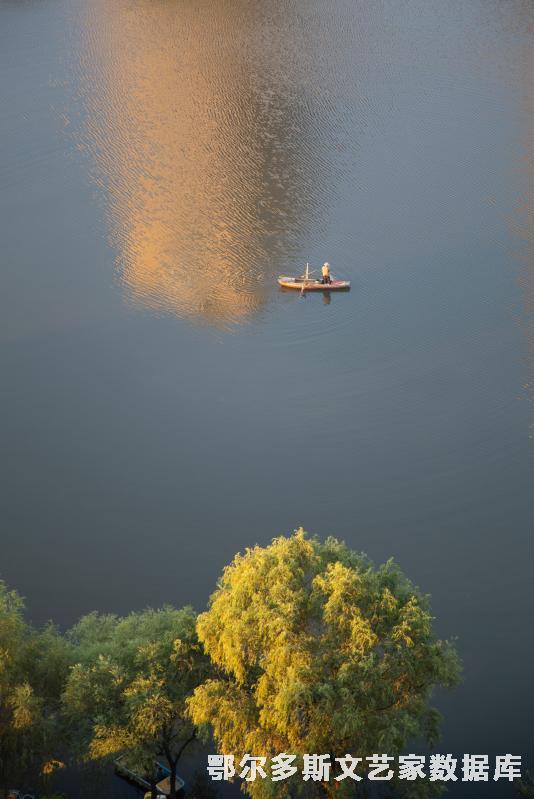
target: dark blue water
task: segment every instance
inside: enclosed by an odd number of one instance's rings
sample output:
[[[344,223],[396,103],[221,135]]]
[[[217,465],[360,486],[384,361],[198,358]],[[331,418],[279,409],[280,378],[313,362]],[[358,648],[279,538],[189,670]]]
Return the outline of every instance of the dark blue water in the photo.
[[[532,250],[532,6],[527,2],[331,2],[172,2],[81,0],[0,2],[0,164],[2,444],[2,577],[26,597],[31,618],[69,624],[91,608],[119,612],[169,602],[203,608],[220,571],[238,550],[300,526],[320,535],[334,534],[381,562],[392,555],[432,599],[440,635],[457,637],[466,672],[462,687],[438,701],[445,715],[443,751],[532,754],[532,512],[529,464],[529,338]],[[275,277],[329,260],[334,275],[352,280],[351,294],[302,298],[278,290]],[[459,786],[451,796],[511,796],[509,785]]]

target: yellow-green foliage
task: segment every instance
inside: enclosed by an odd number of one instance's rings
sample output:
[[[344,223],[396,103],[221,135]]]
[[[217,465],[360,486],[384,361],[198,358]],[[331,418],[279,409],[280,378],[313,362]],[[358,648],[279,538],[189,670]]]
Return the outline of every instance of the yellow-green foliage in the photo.
[[[49,762],[62,762],[52,757],[61,753],[62,744],[59,717],[59,704],[61,688],[66,676],[69,664],[69,648],[54,627],[50,626],[41,631],[35,629],[24,620],[24,603],[15,591],[10,591],[0,580],[0,785],[15,783],[21,779],[38,779],[40,775],[47,774]]]
[[[65,708],[79,730],[85,727],[85,756],[90,759],[100,759],[123,754],[131,767],[148,773],[156,758],[166,760],[170,767],[175,767],[183,747],[193,735],[194,727],[186,711],[186,700],[198,684],[205,678],[209,664],[198,643],[196,631],[196,615],[190,607],[179,610],[168,607],[159,610],[150,609],[122,618],[92,613],[82,619],[67,635],[76,648],[79,661],[71,670],[63,696]]]
[[[226,567],[206,613],[199,616],[197,626],[199,638],[221,674],[198,687],[188,705],[194,723],[211,728],[221,752],[231,754],[326,753],[339,757],[349,752],[366,755],[378,752],[397,753],[411,736],[423,736],[431,741],[436,737],[438,716],[429,706],[429,695],[435,685],[452,686],[458,678],[459,666],[453,646],[434,637],[428,599],[420,593],[391,561],[376,570],[367,559],[332,538],[323,543],[299,530],[293,536],[276,538],[270,546],[249,549]],[[245,786],[251,796],[285,797],[289,784],[258,780]]]

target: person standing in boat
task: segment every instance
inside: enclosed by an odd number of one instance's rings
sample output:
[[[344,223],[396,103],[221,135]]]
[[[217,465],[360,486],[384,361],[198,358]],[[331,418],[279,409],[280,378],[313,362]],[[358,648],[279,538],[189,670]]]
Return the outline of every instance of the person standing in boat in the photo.
[[[331,279],[329,263],[325,262],[322,267],[322,283],[325,284],[329,284],[331,283]]]

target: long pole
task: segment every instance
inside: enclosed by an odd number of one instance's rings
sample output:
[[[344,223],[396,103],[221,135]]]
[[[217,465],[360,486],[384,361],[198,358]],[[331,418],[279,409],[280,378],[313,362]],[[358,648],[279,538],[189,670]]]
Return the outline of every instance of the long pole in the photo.
[[[306,266],[306,270],[305,277],[301,290],[301,297],[304,293],[304,289],[305,291],[306,284],[309,278],[309,262],[307,262]]]

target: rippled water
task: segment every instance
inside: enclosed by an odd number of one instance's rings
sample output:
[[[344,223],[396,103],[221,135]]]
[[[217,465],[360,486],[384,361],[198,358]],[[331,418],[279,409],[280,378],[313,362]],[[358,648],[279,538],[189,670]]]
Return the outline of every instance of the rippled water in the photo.
[[[373,261],[368,249],[379,235],[398,242],[398,232],[415,242],[431,240],[425,227],[431,222],[445,236],[469,207],[463,192],[490,203],[491,176],[470,169],[484,121],[479,114],[487,113],[491,133],[495,135],[496,82],[502,93],[522,79],[522,26],[529,23],[528,5],[516,5],[505,14],[497,3],[489,19],[481,20],[476,6],[451,13],[435,5],[337,3],[334,14],[325,13],[321,4],[220,2],[195,4],[87,2],[75,21],[81,39],[74,56],[85,119],[79,141],[94,157],[96,179],[104,191],[108,223],[126,296],[135,304],[225,325],[247,319],[266,303],[278,273],[301,267],[304,258],[335,258],[342,275],[355,277]],[[377,184],[374,159],[381,153],[383,159],[381,180],[389,183],[387,206]],[[468,173],[459,185],[446,174],[449,168]],[[508,47],[514,47],[515,59],[508,59]],[[372,147],[371,173],[366,172]]]
[[[323,61],[306,35],[305,20],[295,7],[241,3],[197,6],[111,4],[103,2],[91,4],[80,60],[81,85],[88,115],[82,142],[95,156],[97,174],[107,191],[110,228],[119,253],[120,275],[130,300],[139,305],[222,324],[237,322],[252,315],[265,304],[278,272],[302,258],[303,237],[313,229],[324,230],[323,212],[342,164],[329,157],[332,145],[342,147],[351,120],[336,125],[335,142],[328,135],[336,105],[334,76],[325,72]],[[336,45],[329,25],[322,24],[316,33],[328,48]]]
[[[531,752],[532,505],[529,472],[529,321],[532,311],[532,172],[533,10],[530,2],[413,0],[381,1],[183,0],[5,0],[0,5],[0,230],[2,242],[2,495],[3,577],[27,596],[31,616],[67,624],[94,607],[118,612],[167,601],[203,606],[221,569],[237,550],[303,524],[313,533],[336,534],[380,561],[392,555],[433,599],[440,634],[457,635],[465,666],[465,684],[452,696],[438,697],[445,716],[445,751]],[[275,277],[329,259],[335,275],[352,280],[351,294],[303,297],[278,290]],[[509,795],[505,785],[451,790],[454,796]]]

